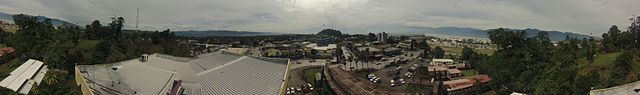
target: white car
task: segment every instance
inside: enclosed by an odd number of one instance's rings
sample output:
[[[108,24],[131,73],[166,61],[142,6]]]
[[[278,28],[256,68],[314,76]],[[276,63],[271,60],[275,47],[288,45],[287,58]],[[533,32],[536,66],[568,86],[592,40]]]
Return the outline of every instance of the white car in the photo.
[[[377,78],[373,80],[373,82],[378,83],[380,83],[380,78]]]
[[[407,83],[405,82],[404,79],[399,79],[399,81],[403,84]]]

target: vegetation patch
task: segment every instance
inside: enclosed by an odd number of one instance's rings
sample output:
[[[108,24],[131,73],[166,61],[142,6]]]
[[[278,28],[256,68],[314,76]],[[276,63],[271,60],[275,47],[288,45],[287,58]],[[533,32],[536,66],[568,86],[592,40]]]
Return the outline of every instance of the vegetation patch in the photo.
[[[407,86],[404,91],[406,92],[413,93],[418,93],[431,94],[433,90],[433,87],[432,86],[420,85],[414,83],[410,83],[408,84],[407,85]]]

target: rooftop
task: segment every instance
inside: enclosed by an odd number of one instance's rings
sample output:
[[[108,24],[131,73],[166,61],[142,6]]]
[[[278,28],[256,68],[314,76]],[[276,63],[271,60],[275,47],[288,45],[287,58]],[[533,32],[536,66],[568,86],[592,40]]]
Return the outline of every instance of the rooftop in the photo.
[[[476,81],[477,80],[475,79],[480,80],[481,83],[485,83],[491,80],[487,75],[475,75],[477,76],[466,77],[466,78],[454,80],[448,81],[443,82],[444,84],[448,86],[447,89],[447,91],[452,91],[461,89],[473,86],[473,85]]]
[[[639,95],[640,93],[640,81],[636,81],[636,82],[631,83],[613,87],[601,89],[597,89],[593,90],[590,91],[590,95]]]
[[[451,59],[432,59],[432,61],[448,61],[453,62],[453,60]]]
[[[39,84],[42,80],[45,75],[47,70],[47,66],[43,64],[43,62],[36,60],[30,59],[24,63],[10,73],[10,75],[0,82],[0,87],[2,87],[7,88],[22,94],[28,94],[31,89],[30,89],[33,85],[34,84]]]
[[[185,89],[185,94],[192,94],[196,95],[205,94],[277,94],[284,78],[288,60],[271,59],[259,58],[244,56],[226,52],[215,52],[209,54],[201,55],[198,59],[194,59],[186,61],[174,60],[179,58],[170,58],[166,55],[156,54],[149,55],[148,61],[142,62],[136,59],[109,64],[99,65],[84,65],[78,66],[89,87],[95,90],[94,93],[123,94],[141,94],[145,95],[152,94],[160,94],[169,93],[173,81],[178,80],[182,80],[181,86]]]
[[[335,44],[328,44],[328,46],[318,46],[317,43],[312,43],[305,46],[307,47],[311,47],[312,49],[319,50],[326,50],[333,49],[337,48],[337,45]]]

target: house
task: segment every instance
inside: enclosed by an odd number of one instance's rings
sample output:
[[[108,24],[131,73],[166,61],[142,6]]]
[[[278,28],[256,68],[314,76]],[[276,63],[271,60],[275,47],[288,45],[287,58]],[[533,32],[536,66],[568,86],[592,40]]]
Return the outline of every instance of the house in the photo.
[[[4,56],[3,55],[11,53],[15,51],[15,49],[11,47],[8,47],[0,49],[0,57]]]
[[[472,88],[475,86],[481,86],[483,85],[474,85],[477,83],[475,82],[480,82],[479,84],[487,85],[486,84],[492,79],[485,75],[475,75],[477,76],[466,77],[466,78],[448,81],[444,81],[443,83],[446,89],[447,89],[448,95],[470,95],[477,94],[476,91],[477,90]]]
[[[430,73],[440,72],[444,72],[446,74],[441,74],[443,75],[442,77],[452,78],[456,77],[460,77],[463,76],[462,72],[459,70],[454,68],[452,69],[446,68],[448,67],[440,66],[430,66],[429,65],[428,70]],[[444,76],[445,75],[447,76]]]

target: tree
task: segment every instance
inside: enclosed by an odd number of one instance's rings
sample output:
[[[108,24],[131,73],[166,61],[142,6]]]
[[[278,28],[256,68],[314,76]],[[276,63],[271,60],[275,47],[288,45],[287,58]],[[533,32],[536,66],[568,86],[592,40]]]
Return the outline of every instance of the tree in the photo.
[[[462,51],[462,54],[461,59],[464,60],[469,60],[471,56],[475,53],[471,48],[465,46]]]
[[[122,17],[117,17],[115,16],[111,18],[112,20],[112,24],[111,22],[109,26],[112,32],[113,33],[109,33],[115,38],[112,39],[119,39],[122,35],[122,29],[124,22],[124,18]]]
[[[597,70],[591,70],[590,72],[585,75],[577,75],[576,80],[575,78],[576,84],[576,89],[578,90],[574,92],[578,95],[584,95],[588,94],[592,87],[596,86],[596,84],[600,82],[599,79],[600,76],[599,75]]]
[[[616,25],[612,25],[607,33],[605,33],[602,35],[603,39],[603,46],[610,52],[621,46],[621,45],[618,41],[618,40],[620,36],[620,31]]]
[[[634,18],[629,19],[632,21],[632,22],[630,26],[628,28],[627,32],[630,32],[632,38],[631,39],[634,44],[631,44],[633,48],[634,47],[640,49],[640,48],[637,47],[640,47],[640,16],[638,16]]]
[[[434,50],[434,57],[437,58],[444,58],[445,54],[445,51],[439,46],[437,46]]]
[[[375,34],[371,33],[368,34],[368,38],[369,40],[367,41],[376,41],[377,39]]]

